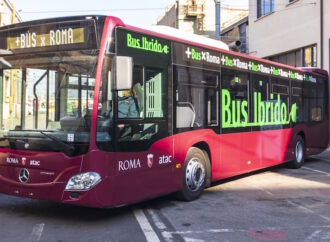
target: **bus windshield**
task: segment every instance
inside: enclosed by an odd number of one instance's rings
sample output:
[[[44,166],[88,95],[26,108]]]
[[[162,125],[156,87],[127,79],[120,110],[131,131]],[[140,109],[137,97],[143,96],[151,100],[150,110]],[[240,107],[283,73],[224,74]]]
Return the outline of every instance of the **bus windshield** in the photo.
[[[30,150],[56,151],[63,152],[69,155],[80,154],[87,151],[89,142],[95,80],[95,72],[98,54],[98,50],[64,51],[33,54],[0,56],[0,95],[0,147]]]

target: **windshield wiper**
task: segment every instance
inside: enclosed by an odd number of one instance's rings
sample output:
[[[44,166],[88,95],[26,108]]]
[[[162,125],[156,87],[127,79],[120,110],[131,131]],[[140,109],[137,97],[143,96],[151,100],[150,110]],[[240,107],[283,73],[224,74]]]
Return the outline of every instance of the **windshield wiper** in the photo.
[[[38,131],[46,137],[54,141],[64,149],[65,151],[70,153],[74,151],[75,149],[74,145],[68,144],[66,143],[60,139],[52,135],[47,134],[43,131]]]

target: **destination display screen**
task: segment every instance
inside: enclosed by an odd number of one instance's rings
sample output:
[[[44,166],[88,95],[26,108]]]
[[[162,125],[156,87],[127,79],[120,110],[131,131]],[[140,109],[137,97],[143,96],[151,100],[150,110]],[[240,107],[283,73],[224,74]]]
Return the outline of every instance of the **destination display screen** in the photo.
[[[120,28],[117,28],[116,32],[117,54],[127,56],[133,56],[135,62],[139,62],[152,65],[164,65],[168,64],[171,58],[171,42],[165,39],[154,36],[139,33]]]
[[[97,48],[97,41],[95,20],[90,19],[88,20],[73,21],[65,22],[51,23],[40,25],[34,25],[25,27],[21,27],[0,31],[0,49],[8,51],[10,53],[19,53],[51,51],[74,50],[93,49]]]
[[[310,81],[311,77],[308,76],[302,72],[278,66],[274,63],[274,65],[267,63],[260,62],[256,60],[251,59],[227,53],[218,52],[207,49],[200,48],[195,46],[178,43],[174,43],[173,48],[173,62],[176,64],[194,66],[202,68],[208,68],[213,69],[218,67],[219,69],[223,67],[240,71],[244,71],[257,74],[270,75],[268,76],[278,77],[300,81]]]

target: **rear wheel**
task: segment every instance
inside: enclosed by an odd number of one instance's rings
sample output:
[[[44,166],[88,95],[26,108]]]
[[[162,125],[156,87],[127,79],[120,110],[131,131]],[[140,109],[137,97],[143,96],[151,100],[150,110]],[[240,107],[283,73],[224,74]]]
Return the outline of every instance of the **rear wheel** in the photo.
[[[298,169],[301,168],[304,163],[305,157],[305,145],[304,141],[302,137],[298,135],[296,138],[295,145],[294,156],[294,160],[290,163],[290,167],[294,169]]]
[[[207,160],[205,156],[205,152],[197,148],[194,147],[189,149],[186,159],[184,168],[183,181],[183,186],[182,190],[179,195],[180,198],[186,201],[191,201],[196,199],[200,197],[206,185],[208,173],[206,164]]]

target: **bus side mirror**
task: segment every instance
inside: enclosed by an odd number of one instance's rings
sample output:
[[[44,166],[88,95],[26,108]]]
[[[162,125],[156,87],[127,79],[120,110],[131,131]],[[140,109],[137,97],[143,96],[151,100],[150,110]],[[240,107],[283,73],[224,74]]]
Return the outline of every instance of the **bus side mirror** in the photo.
[[[133,78],[133,57],[117,56],[115,58],[116,70],[115,74],[116,78],[116,81],[115,90],[125,90],[130,89],[132,88]]]

